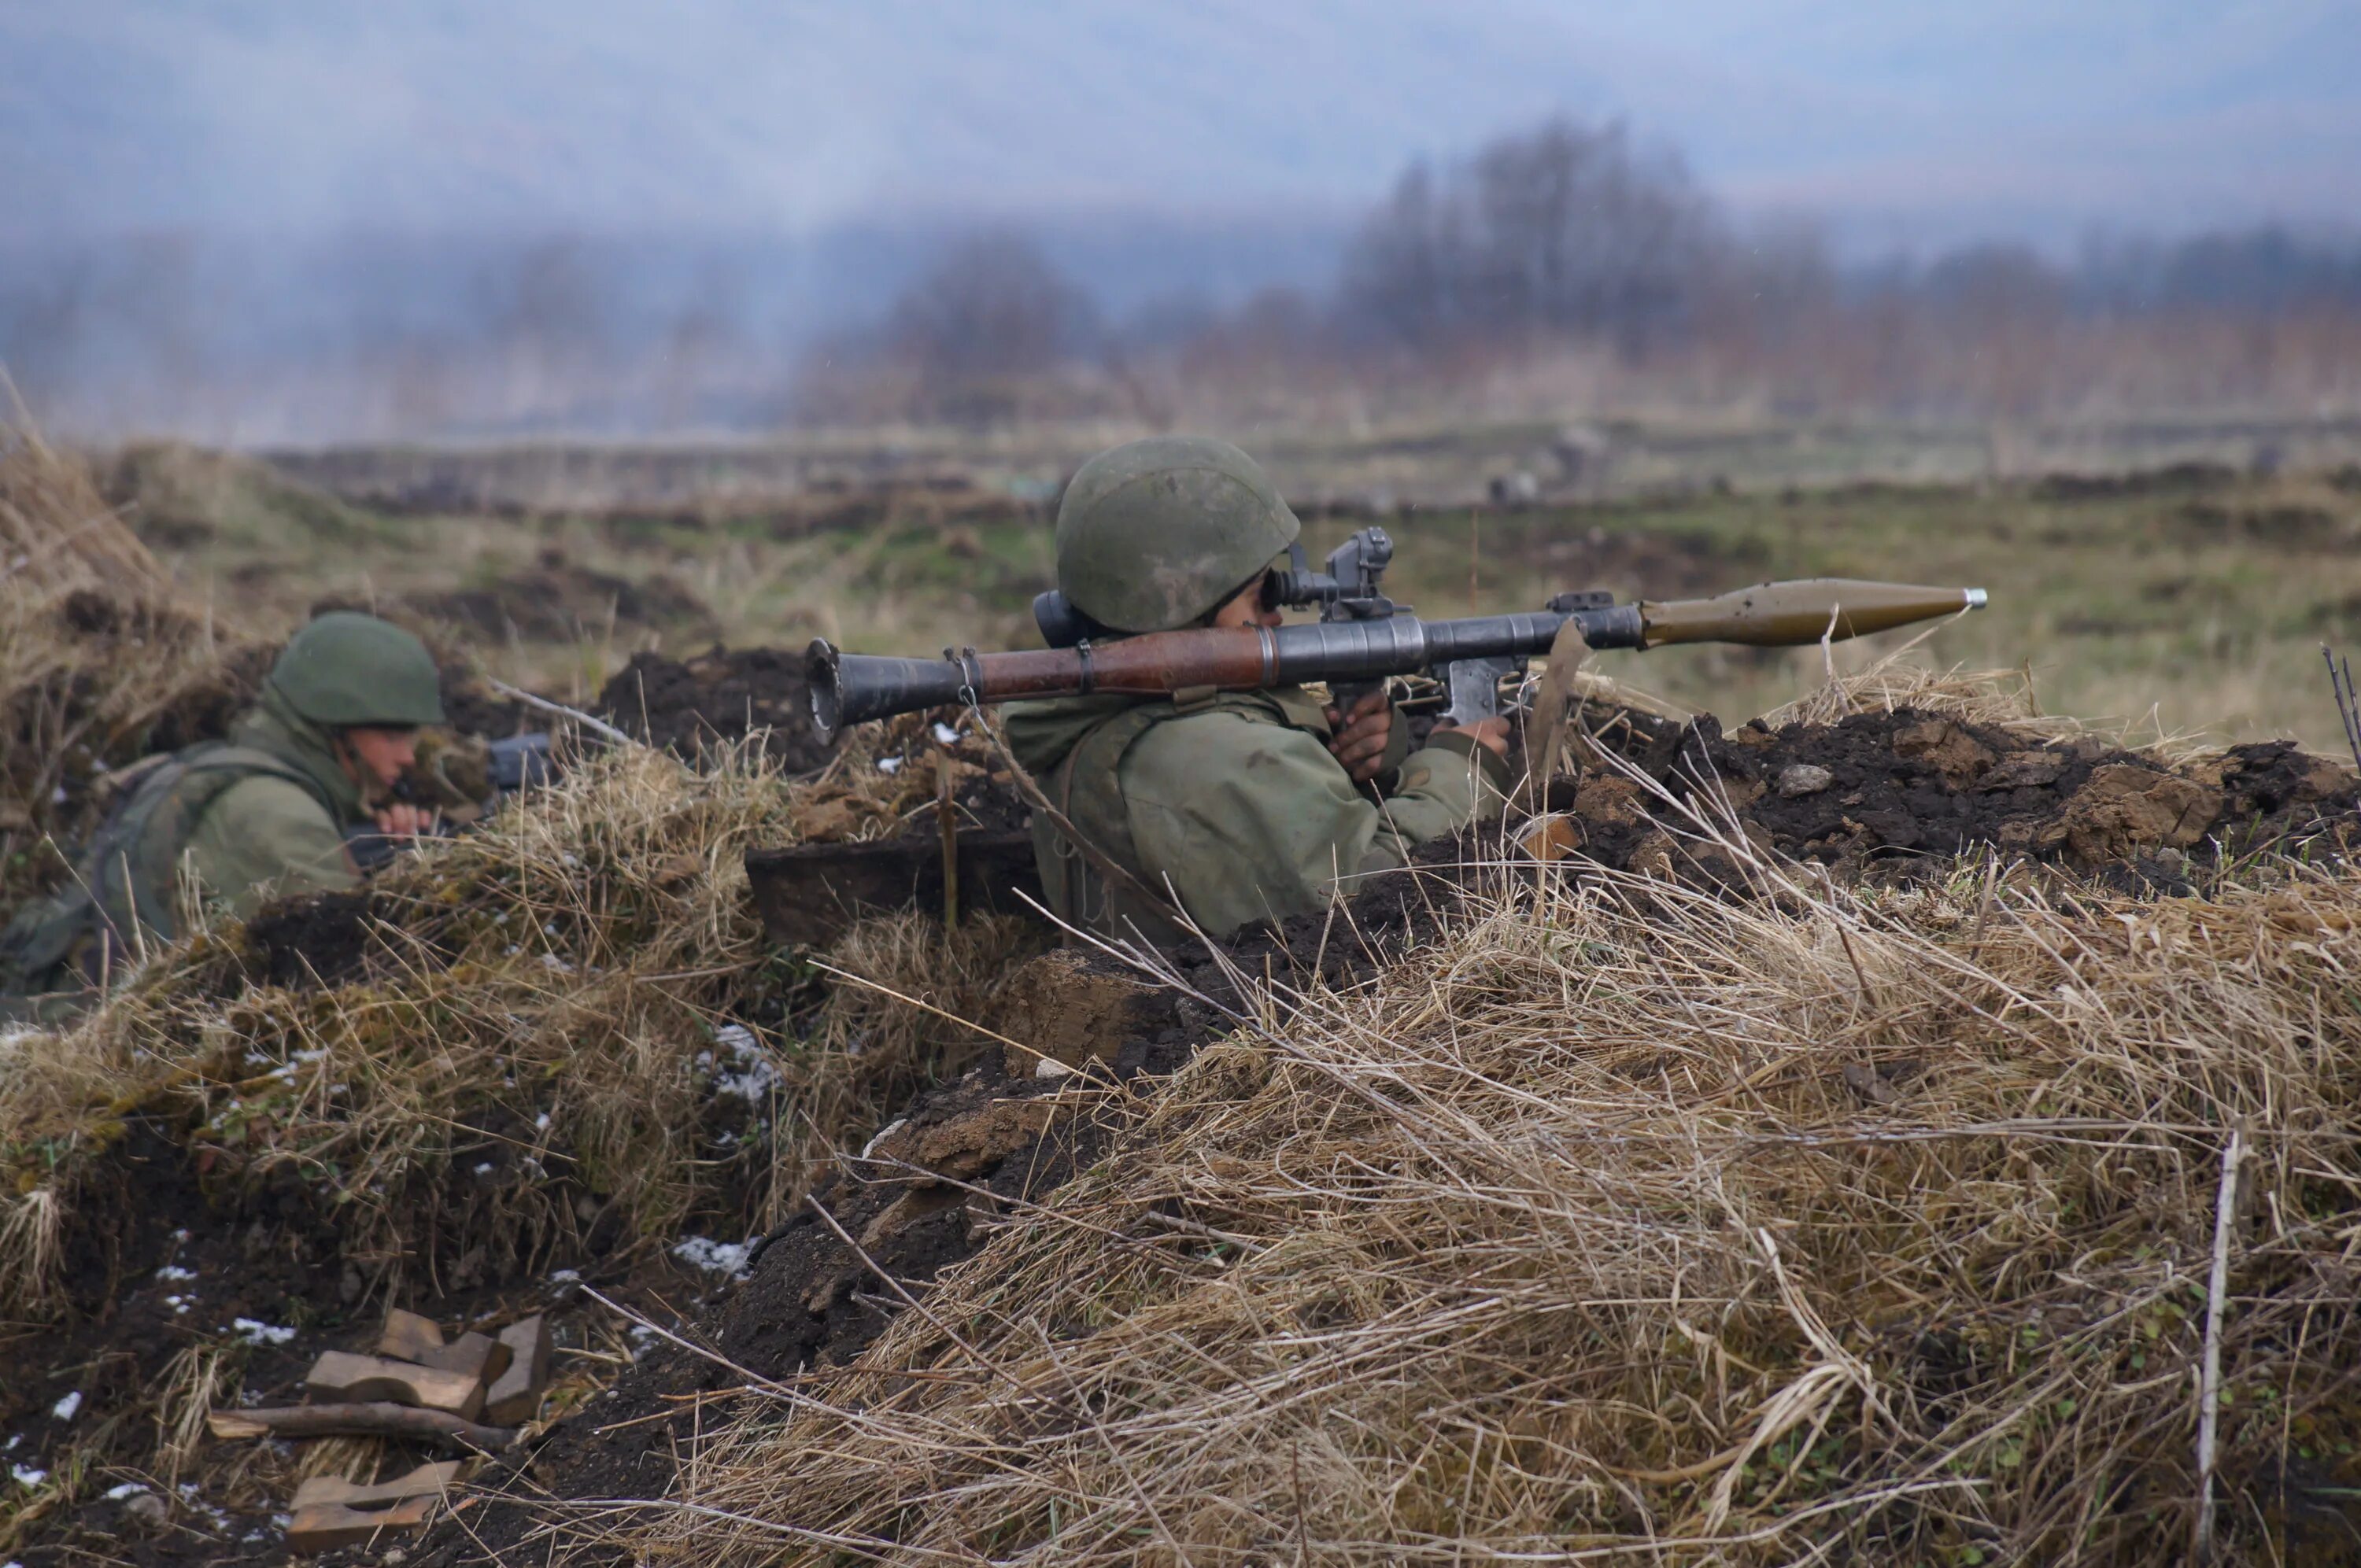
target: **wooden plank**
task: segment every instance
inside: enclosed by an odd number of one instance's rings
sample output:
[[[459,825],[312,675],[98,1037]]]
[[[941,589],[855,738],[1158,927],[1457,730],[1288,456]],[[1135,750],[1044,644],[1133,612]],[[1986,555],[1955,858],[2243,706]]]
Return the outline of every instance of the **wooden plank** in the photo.
[[[433,1497],[419,1497],[377,1510],[364,1511],[325,1503],[301,1505],[292,1509],[285,1541],[289,1551],[308,1553],[368,1543],[384,1532],[407,1533],[423,1528],[433,1519],[439,1499]]]
[[[478,1376],[332,1350],[321,1354],[307,1376],[305,1383],[313,1395],[325,1401],[357,1403],[387,1402],[446,1412],[473,1422],[481,1412],[485,1391],[484,1380]]]
[[[945,898],[944,858],[938,836],[853,843],[822,843],[747,850],[744,860],[754,905],[771,940],[783,944],[823,945],[863,915],[912,907],[940,909]],[[1019,893],[1044,902],[1029,831],[986,831],[970,828],[956,834],[956,882],[961,909],[1041,918]]]
[[[536,1419],[550,1379],[552,1336],[545,1318],[538,1313],[502,1329],[499,1338],[512,1354],[507,1370],[493,1383],[487,1396],[483,1418],[498,1425],[513,1426]]]
[[[396,1308],[389,1312],[375,1353],[382,1357],[430,1365],[429,1355],[443,1349],[445,1342],[439,1325],[431,1319]]]
[[[429,1368],[477,1377],[488,1387],[499,1379],[509,1367],[512,1353],[509,1345],[490,1336],[471,1331],[446,1345],[414,1359]]]
[[[466,1462],[456,1460],[426,1464],[394,1480],[374,1484],[360,1484],[339,1476],[318,1476],[302,1481],[293,1497],[293,1507],[299,1509],[312,1505],[329,1505],[353,1509],[376,1508],[422,1497],[441,1497],[457,1484]]]

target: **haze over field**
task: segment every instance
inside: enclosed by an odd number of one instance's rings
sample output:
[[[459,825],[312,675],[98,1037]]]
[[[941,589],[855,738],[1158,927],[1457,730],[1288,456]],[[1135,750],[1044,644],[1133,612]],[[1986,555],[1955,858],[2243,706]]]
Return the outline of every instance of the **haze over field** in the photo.
[[[857,5],[524,0],[496,5],[10,1],[0,20],[0,203],[51,238],[176,226],[260,233],[353,227],[807,230],[878,217],[1092,211],[1342,218],[1378,194],[1408,158],[1452,151],[1554,112],[1629,118],[1686,148],[1705,181],[1744,211],[1808,209],[1863,245],[1919,244],[1999,234],[2069,240],[2092,224],[2152,230],[2351,214],[2361,203],[2361,98],[2350,90],[2361,12],[2334,0],[2237,5],[1859,5],[1811,0],[1604,8],[1523,0],[1377,0],[1351,6],[1235,0],[1155,6],[1071,0],[980,5],[885,0]]]
[[[59,425],[104,433],[160,429],[245,441],[533,428],[761,426],[790,415],[790,363],[882,314],[946,247],[980,224],[1020,229],[1114,321],[1149,309],[1233,310],[1268,288],[1329,290],[1367,214],[1416,159],[1444,165],[1554,115],[1629,126],[1640,151],[1678,156],[1742,238],[1808,228],[1844,268],[1998,239],[2065,258],[2093,235],[2171,236],[2274,224],[2338,236],[2361,209],[2361,98],[2348,90],[2361,11],[2333,0],[2155,7],[2134,4],[1867,6],[1820,0],[1623,9],[1502,0],[1134,5],[1091,0],[847,5],[525,0],[496,5],[0,1],[0,211],[30,217],[0,234],[0,360]],[[633,383],[630,410],[555,407],[538,391],[458,406],[448,393],[386,392],[409,368],[562,319],[596,325],[568,376]],[[540,349],[475,378],[538,386],[555,372]],[[706,367],[717,342],[744,361],[722,376]],[[693,374],[677,367],[686,341],[704,345]]]

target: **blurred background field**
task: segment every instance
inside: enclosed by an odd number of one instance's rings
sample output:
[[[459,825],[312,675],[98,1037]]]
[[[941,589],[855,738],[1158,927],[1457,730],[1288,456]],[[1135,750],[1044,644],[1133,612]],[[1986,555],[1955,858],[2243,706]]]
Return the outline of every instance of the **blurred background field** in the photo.
[[[2329,749],[2341,740],[2318,650],[2361,641],[2361,465],[2332,462],[2339,432],[2264,436],[2186,434],[2161,466],[2014,477],[1888,478],[1970,451],[1965,436],[1891,429],[1719,432],[1632,424],[1608,432],[1535,426],[1466,428],[1363,441],[1277,437],[1263,450],[1303,516],[1315,554],[1374,520],[1395,538],[1394,595],[1427,616],[1495,612],[1579,587],[1656,598],[1707,594],[1773,576],[1848,576],[1988,587],[1992,609],[1933,633],[1921,656],[1980,666],[2025,665],[2049,710],[2233,741],[2287,735]],[[804,444],[342,451],[268,460],[160,444],[130,448],[102,462],[109,499],[183,586],[254,624],[291,623],[323,600],[391,605],[439,623],[500,677],[581,698],[643,648],[682,657],[711,644],[797,646],[818,635],[870,652],[1032,645],[1029,599],[1052,581],[1050,516],[1066,466],[1114,431],[1037,431],[1022,442],[941,438],[929,446]],[[1732,723],[1785,702],[1826,676],[1823,652],[1703,648],[1602,656],[1619,676]],[[1904,634],[1832,650],[1840,674],[1881,655]],[[2271,455],[2311,440],[2310,467]]]
[[[1506,0],[1381,0],[1346,25],[1313,7],[1006,7],[956,22],[917,4],[685,11],[661,29],[608,0],[455,10],[412,0],[257,29],[141,0],[0,16],[0,100],[28,158],[0,164],[0,209],[41,216],[0,239],[0,360],[33,427],[96,455],[108,500],[223,618],[271,636],[324,599],[403,604],[506,677],[583,695],[638,650],[838,641],[870,650],[1024,643],[1059,487],[1090,451],[1156,430],[1228,436],[1266,462],[1322,545],[1374,520],[1399,538],[1398,595],[1431,615],[1527,604],[1565,587],[1664,596],[1821,572],[1988,586],[1994,608],[1928,641],[1930,658],[2028,668],[2044,704],[2144,726],[2336,742],[2317,645],[2355,639],[2361,393],[2361,115],[2342,63],[2361,54],[2354,16],[2310,5],[2023,8],[2003,24],[1936,6],[1701,5],[1609,16]],[[1826,675],[1817,651],[1761,658],[1719,650],[1646,660],[1642,683],[1735,719]]]

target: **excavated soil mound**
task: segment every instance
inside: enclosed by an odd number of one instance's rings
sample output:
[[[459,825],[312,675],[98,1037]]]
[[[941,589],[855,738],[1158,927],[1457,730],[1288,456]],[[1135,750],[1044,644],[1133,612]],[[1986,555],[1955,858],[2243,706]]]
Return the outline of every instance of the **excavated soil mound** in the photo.
[[[2361,783],[2351,771],[2280,741],[2248,744],[2178,769],[2088,737],[2045,742],[2003,729],[1906,709],[1851,716],[1832,726],[1796,726],[1775,731],[1753,723],[1726,737],[1709,718],[1694,722],[1680,738],[1668,765],[1637,777],[1606,769],[1552,786],[1550,828],[1560,848],[1623,870],[1664,872],[1712,858],[1685,846],[1698,832],[1695,817],[1735,817],[1758,847],[1853,874],[1884,862],[1949,857],[1978,846],[2098,872],[2130,862],[2154,881],[2177,879],[2185,865],[2291,840],[2338,850],[2361,836]]]
[[[598,706],[600,717],[650,743],[691,757],[760,731],[765,754],[791,773],[807,772],[825,765],[832,752],[810,729],[802,653],[774,648],[726,650],[717,645],[710,652],[682,662],[647,652],[641,652],[600,691]]]

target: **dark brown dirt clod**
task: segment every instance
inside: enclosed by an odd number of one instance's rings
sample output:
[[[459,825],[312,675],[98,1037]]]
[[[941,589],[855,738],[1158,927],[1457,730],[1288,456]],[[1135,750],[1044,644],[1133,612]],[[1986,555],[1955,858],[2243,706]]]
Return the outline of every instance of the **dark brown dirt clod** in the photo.
[[[682,663],[653,652],[641,652],[600,691],[598,706],[600,717],[651,743],[692,757],[761,731],[764,753],[791,773],[807,772],[825,765],[832,752],[811,729],[802,653],[776,648],[726,650],[717,645],[711,652]]]

